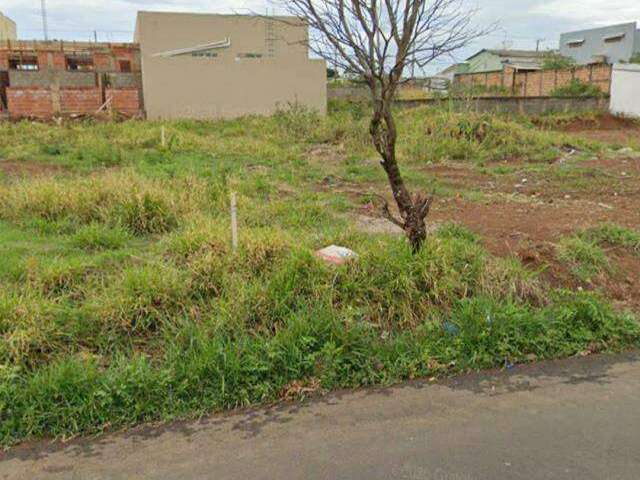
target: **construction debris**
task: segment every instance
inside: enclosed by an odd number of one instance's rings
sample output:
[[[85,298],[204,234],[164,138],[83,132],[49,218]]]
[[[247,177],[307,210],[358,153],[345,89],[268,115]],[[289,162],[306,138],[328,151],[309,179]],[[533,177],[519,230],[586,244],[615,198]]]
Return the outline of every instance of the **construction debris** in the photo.
[[[316,256],[320,258],[329,263],[337,265],[341,265],[349,261],[358,259],[358,255],[353,251],[345,247],[333,245],[327,247],[316,252]]]

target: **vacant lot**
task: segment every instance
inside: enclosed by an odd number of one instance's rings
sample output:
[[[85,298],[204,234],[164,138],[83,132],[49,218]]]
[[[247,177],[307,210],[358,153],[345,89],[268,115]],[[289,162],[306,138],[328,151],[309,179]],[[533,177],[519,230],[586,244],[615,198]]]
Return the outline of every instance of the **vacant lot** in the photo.
[[[326,120],[296,109],[266,119],[248,118],[231,122],[167,122],[164,145],[159,123],[0,124],[0,440],[5,446],[32,437],[73,435],[288,398],[334,388],[387,383],[418,376],[435,377],[475,369],[640,345],[640,231],[640,127],[632,122],[591,115],[516,119],[421,109],[399,112],[401,166],[412,189],[434,192],[433,231],[420,255],[412,255],[402,236],[379,216],[381,196],[389,197],[384,175],[367,137],[367,108],[337,105]],[[358,261],[341,267],[326,266],[312,252],[331,243],[351,247],[361,255]],[[240,250],[230,251],[229,192],[239,194]]]

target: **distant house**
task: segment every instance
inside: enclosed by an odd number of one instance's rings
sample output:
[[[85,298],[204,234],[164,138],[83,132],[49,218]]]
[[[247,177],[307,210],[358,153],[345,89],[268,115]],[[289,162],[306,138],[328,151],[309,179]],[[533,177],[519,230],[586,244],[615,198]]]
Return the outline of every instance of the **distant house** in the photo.
[[[444,79],[450,82],[454,80],[456,74],[468,73],[468,63],[457,63],[459,64],[454,64],[446,68],[435,75],[434,78]]]
[[[637,28],[637,24],[634,22],[593,29],[571,32],[562,34],[560,38],[560,53],[564,56],[574,59],[578,64],[609,63],[628,62],[636,54],[640,54],[640,32]]]
[[[15,22],[0,12],[0,41],[9,40],[17,40],[17,31]]]
[[[539,51],[519,50],[497,49],[484,49],[465,60],[466,71],[458,71],[455,73],[479,73],[501,71],[507,66],[520,71],[534,71],[541,70],[545,55],[549,52]]]

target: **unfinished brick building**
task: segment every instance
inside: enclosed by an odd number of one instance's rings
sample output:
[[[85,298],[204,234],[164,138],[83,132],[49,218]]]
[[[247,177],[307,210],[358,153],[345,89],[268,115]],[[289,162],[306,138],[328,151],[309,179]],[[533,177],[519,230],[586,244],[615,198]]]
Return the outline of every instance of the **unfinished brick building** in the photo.
[[[55,116],[87,115],[109,109],[130,116],[138,114],[142,109],[140,52],[137,44],[127,43],[102,43],[47,41],[1,41],[0,46],[0,112],[13,118],[29,117],[46,119]]]

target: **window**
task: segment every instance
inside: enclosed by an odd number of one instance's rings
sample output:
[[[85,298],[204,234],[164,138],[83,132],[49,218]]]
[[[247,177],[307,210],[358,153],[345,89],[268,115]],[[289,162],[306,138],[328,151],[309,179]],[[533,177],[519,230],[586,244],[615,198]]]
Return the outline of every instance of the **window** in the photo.
[[[67,70],[72,71],[93,71],[94,67],[93,60],[91,56],[67,56],[66,58]]]
[[[219,54],[212,52],[195,52],[191,54],[192,57],[203,58],[217,58]]]
[[[35,71],[39,70],[38,60],[36,56],[22,56],[10,58],[9,63],[9,68],[15,70],[31,71]]]
[[[128,60],[120,60],[119,63],[119,71],[123,73],[130,73],[131,71],[131,62]]]
[[[239,59],[245,58],[254,59],[262,58],[264,54],[258,53],[250,52],[248,53],[239,53],[236,58]]]
[[[571,40],[567,41],[567,46],[570,48],[578,48],[584,45],[585,41],[584,39],[577,39],[575,40]]]
[[[616,43],[620,42],[625,38],[626,34],[624,33],[620,33],[612,35],[603,38],[604,42],[607,43]]]

